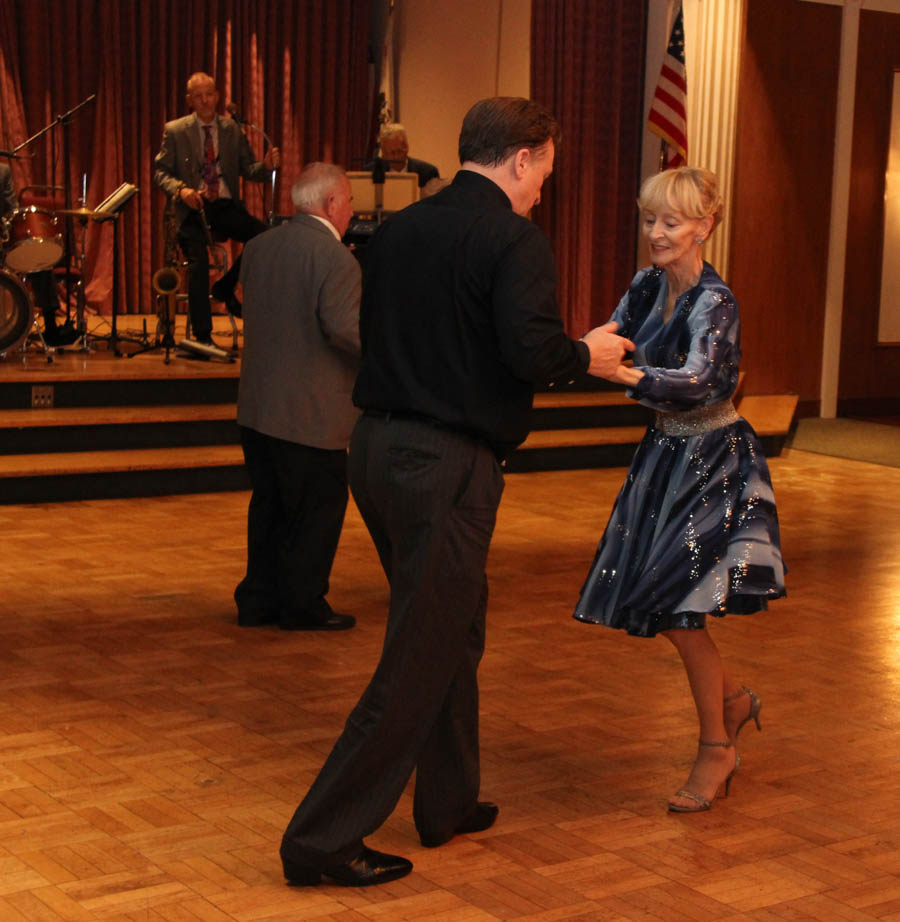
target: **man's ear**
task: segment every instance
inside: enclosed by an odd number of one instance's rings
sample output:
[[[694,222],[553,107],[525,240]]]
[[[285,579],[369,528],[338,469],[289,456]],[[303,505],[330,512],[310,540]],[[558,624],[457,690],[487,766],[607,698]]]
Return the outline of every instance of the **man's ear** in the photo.
[[[529,148],[521,148],[514,154],[513,161],[513,171],[516,178],[519,179],[524,175],[531,159],[532,153]]]

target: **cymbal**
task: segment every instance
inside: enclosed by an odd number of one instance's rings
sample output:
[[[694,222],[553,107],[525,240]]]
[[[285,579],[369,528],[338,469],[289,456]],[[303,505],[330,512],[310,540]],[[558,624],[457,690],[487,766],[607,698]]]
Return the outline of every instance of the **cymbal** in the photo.
[[[75,209],[56,209],[54,213],[60,215],[78,217],[92,217],[102,213],[83,206]]]

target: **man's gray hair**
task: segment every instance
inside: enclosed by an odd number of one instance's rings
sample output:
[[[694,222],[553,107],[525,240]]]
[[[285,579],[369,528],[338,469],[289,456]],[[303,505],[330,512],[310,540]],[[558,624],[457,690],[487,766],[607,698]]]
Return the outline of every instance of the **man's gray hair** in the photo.
[[[379,134],[379,140],[401,135],[405,138],[407,137],[407,132],[405,126],[401,123],[386,123],[381,128]]]
[[[305,213],[310,213],[324,211],[326,207],[328,198],[335,189],[340,181],[346,178],[346,174],[343,168],[335,164],[322,162],[313,162],[306,165],[293,185],[291,191],[291,198],[298,211]]]

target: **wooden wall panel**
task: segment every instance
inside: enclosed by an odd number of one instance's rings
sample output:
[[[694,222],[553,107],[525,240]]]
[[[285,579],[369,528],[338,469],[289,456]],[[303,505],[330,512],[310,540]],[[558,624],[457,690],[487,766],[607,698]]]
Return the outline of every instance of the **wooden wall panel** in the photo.
[[[748,0],[745,39],[741,64],[736,147],[730,280],[742,311],[745,387],[747,394],[796,392],[807,410],[818,407],[820,377],[841,16],[840,7],[792,0]]]
[[[839,413],[900,412],[900,345],[877,345],[877,337],[883,243],[885,173],[889,138],[893,70],[900,65],[900,15],[862,10],[860,16],[859,45],[856,89],[846,265],[838,406]]]

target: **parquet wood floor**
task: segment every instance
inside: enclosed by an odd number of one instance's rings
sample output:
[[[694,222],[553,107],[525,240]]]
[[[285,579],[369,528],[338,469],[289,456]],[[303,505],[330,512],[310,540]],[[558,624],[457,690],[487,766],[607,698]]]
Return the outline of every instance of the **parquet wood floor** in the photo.
[[[320,765],[376,661],[383,633],[387,590],[365,529],[351,507],[336,563],[331,601],[358,616],[358,628],[345,634],[293,634],[236,628],[231,593],[243,570],[247,493],[0,507],[0,921],[5,922],[351,922],[527,920],[531,922],[744,922],[900,920],[900,567],[900,470],[793,451],[771,462],[789,565],[789,596],[766,614],[717,622],[712,629],[734,673],[763,697],[761,735],[748,725],[741,738],[743,762],[729,796],[704,815],[667,815],[664,798],[684,781],[695,750],[695,728],[685,680],[668,643],[634,639],[571,621],[570,612],[623,473],[621,469],[510,475],[490,559],[492,598],[482,680],[483,795],[502,805],[497,826],[431,851],[420,847],[412,826],[410,791],[370,844],[411,857],[414,874],[378,889],[289,888],[283,883],[277,849],[283,827]]]

